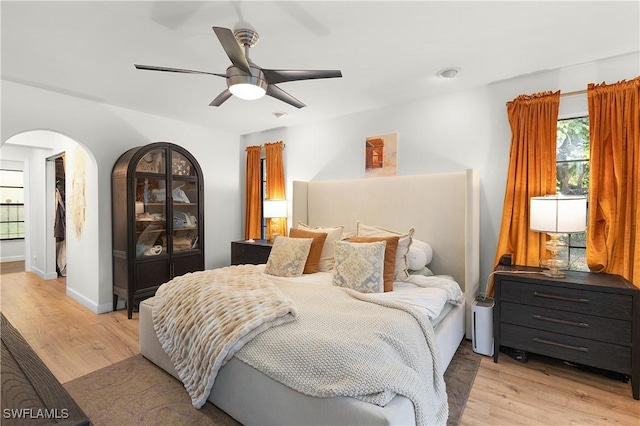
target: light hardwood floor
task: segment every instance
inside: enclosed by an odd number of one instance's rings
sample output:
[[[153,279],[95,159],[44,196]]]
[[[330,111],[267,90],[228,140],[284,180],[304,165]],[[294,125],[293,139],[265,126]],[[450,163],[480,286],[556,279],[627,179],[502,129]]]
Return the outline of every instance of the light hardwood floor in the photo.
[[[499,364],[494,363],[490,357],[483,358],[461,421],[462,425],[618,425],[640,426],[640,402],[632,398],[630,384],[608,379],[603,376],[580,371],[555,360],[540,358],[531,359],[527,364],[521,364],[501,353]],[[125,310],[96,315],[65,295],[65,279],[45,281],[32,273],[21,272],[19,265],[0,264],[0,306],[3,313],[21,333],[62,384],[138,353],[138,318],[136,313],[131,321],[127,319]]]

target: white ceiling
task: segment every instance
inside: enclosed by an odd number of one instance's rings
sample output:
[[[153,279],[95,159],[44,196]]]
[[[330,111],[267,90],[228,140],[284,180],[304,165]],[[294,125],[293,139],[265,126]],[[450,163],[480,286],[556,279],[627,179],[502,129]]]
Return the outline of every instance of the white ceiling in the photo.
[[[1,2],[2,79],[145,112],[200,124],[236,134],[246,134],[282,126],[289,126],[484,85],[530,73],[575,65],[640,50],[640,5],[638,1],[603,1],[534,2],[512,1],[405,1],[318,1],[219,1],[197,2],[139,1]],[[260,35],[260,41],[251,51],[251,59],[261,67],[279,69],[341,69],[344,78],[283,83],[278,86],[308,105],[300,110],[267,96],[254,102],[232,98],[219,107],[207,106],[227,86],[221,77],[136,70],[133,63],[224,73],[230,62],[210,27],[219,26],[233,29],[240,20],[250,23]],[[453,81],[435,77],[437,71],[448,67],[459,67],[463,70]],[[272,112],[287,111],[288,118],[275,119]]]

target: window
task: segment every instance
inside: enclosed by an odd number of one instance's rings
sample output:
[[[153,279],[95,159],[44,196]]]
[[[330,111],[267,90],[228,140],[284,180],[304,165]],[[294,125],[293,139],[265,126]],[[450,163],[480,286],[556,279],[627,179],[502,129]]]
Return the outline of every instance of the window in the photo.
[[[24,201],[23,170],[0,169],[0,240],[7,240],[24,239]]]
[[[583,195],[588,197],[589,183],[589,155],[590,151],[589,130],[589,120],[587,116],[560,120],[557,125],[557,137],[556,160],[557,168],[556,189],[557,193],[568,195]],[[569,246],[565,255],[567,255],[571,270],[588,271],[586,260],[586,232],[569,234],[566,240]]]

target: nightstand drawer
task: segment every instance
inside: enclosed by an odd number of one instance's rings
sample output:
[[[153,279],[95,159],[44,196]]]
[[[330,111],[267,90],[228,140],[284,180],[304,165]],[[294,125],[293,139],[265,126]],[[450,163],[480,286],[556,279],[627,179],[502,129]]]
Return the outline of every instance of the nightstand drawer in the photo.
[[[631,348],[592,340],[507,324],[501,323],[500,328],[500,345],[520,349],[569,361],[615,371],[625,374],[631,374]]]
[[[504,279],[502,283],[501,296],[502,301],[506,301],[566,311],[583,313],[593,315],[632,321],[633,316],[633,299],[631,295],[617,294],[602,292],[576,289],[552,285],[542,285],[531,282],[521,282]]]
[[[531,306],[507,302],[503,302],[501,306],[501,321],[512,324],[585,338],[623,345],[632,345],[632,325],[631,321],[626,321],[552,309],[535,306]]]

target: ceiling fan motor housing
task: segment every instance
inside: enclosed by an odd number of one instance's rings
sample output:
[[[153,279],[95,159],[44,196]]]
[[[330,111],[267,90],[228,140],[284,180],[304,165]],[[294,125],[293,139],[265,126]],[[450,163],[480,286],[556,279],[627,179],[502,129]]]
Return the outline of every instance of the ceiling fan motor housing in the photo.
[[[226,81],[228,87],[238,84],[251,84],[260,87],[266,91],[268,84],[266,79],[262,70],[250,62],[251,75],[247,75],[247,73],[232,65],[226,69],[227,77]]]

